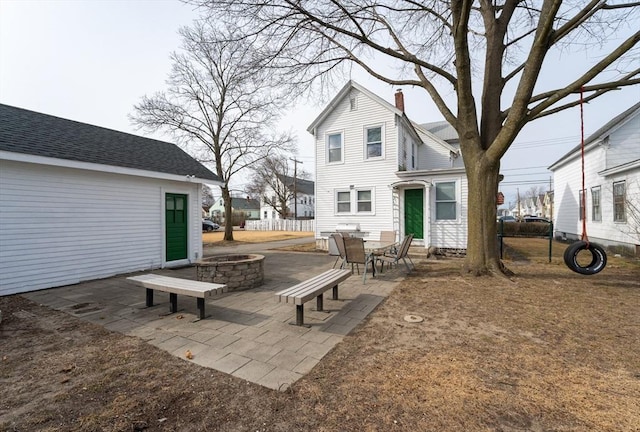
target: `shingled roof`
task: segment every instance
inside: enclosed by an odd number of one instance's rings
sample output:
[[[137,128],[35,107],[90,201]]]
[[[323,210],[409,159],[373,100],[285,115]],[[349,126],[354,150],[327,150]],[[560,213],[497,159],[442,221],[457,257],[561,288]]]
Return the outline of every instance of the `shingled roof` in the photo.
[[[201,179],[219,181],[217,176],[174,144],[117,131],[61,118],[11,106],[0,104],[0,151],[4,151],[38,156],[136,169],[176,175],[190,175]]]

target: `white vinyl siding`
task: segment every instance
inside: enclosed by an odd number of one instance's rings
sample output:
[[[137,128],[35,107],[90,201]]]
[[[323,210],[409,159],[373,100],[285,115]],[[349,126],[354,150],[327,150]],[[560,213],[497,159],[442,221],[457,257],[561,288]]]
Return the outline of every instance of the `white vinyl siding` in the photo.
[[[134,271],[164,267],[164,193],[188,194],[189,216],[188,263],[202,257],[200,191],[201,184],[178,182],[16,162],[0,161],[0,295],[22,292],[65,285]]]

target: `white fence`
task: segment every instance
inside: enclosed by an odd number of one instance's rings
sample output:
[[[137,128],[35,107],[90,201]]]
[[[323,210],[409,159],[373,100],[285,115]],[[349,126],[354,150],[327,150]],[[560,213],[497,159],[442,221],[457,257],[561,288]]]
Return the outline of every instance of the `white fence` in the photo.
[[[272,219],[268,219],[264,220],[249,220],[245,222],[245,230],[268,231],[294,231],[315,232],[315,220],[294,220]]]

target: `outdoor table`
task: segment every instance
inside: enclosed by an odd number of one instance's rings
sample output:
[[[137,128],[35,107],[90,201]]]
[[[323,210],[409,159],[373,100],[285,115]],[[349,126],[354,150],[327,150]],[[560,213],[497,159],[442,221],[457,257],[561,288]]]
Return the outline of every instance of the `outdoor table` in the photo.
[[[364,243],[365,254],[375,257],[377,255],[383,255],[387,251],[398,245],[398,242],[381,241],[375,240],[365,240]],[[373,278],[376,274],[375,259],[373,259]]]

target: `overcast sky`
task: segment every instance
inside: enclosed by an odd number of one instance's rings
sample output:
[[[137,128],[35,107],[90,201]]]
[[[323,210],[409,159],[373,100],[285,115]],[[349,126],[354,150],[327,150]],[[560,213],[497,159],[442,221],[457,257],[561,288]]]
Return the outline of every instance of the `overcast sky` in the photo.
[[[143,95],[163,90],[170,67],[169,54],[179,48],[180,42],[177,32],[181,26],[189,25],[198,15],[192,7],[174,0],[92,0],[60,1],[0,0],[0,103],[6,104],[126,132],[145,135],[129,122],[128,116]],[[515,202],[516,190],[523,194],[533,186],[549,187],[550,173],[545,169],[580,142],[580,110],[576,108],[545,119],[534,122],[525,128],[503,160],[502,171],[505,176],[502,188],[508,202]],[[585,131],[586,137],[640,99],[640,85],[610,93],[585,107]],[[299,158],[305,171],[314,172],[313,139],[305,129],[321,111],[323,105],[306,102],[295,107],[282,121],[282,128],[292,129],[298,137]],[[586,60],[599,59],[603,53],[590,49],[584,52],[550,58],[555,67],[542,78],[540,89],[549,89],[561,84],[571,72],[579,70]],[[413,120],[421,123],[443,120],[425,92],[418,89],[403,88],[407,115]],[[362,73],[351,77],[393,104],[395,88],[375,81]],[[241,190],[247,179],[238,178],[233,186]],[[155,135],[157,139],[170,140],[167,136]]]

